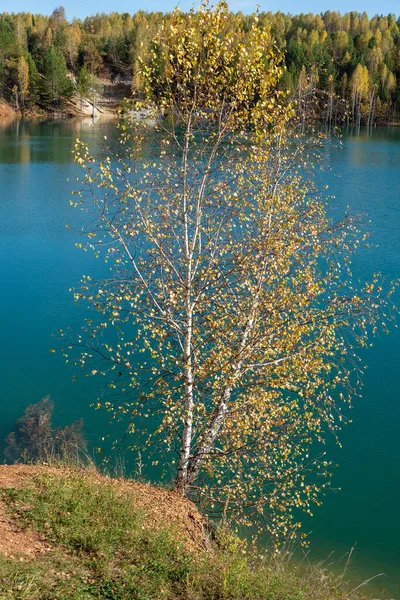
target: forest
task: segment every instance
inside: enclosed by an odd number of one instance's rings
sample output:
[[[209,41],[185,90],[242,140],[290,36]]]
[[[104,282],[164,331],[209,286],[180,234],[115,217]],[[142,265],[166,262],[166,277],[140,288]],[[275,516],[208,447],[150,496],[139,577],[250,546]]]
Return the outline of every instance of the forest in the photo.
[[[400,20],[394,15],[368,17],[367,13],[350,12],[343,15],[333,10],[318,15],[310,14],[288,15],[282,13],[261,12],[257,16],[240,14],[240,31],[236,33],[246,39],[253,20],[257,19],[259,27],[268,27],[278,49],[284,53],[286,70],[279,84],[298,100],[298,111],[330,124],[340,123],[373,125],[395,123],[399,120],[398,103],[400,95]],[[139,12],[132,15],[125,13],[98,14],[86,18],[68,21],[63,7],[57,7],[50,16],[22,13],[0,15],[0,97],[23,112],[30,112],[35,106],[51,112],[74,94],[81,98],[88,95],[91,87],[100,86],[106,81],[121,81],[131,84],[133,93],[140,94],[140,83],[137,79],[138,60],[147,56],[155,35],[163,23],[171,19],[171,14]],[[232,13],[232,27],[238,27]]]

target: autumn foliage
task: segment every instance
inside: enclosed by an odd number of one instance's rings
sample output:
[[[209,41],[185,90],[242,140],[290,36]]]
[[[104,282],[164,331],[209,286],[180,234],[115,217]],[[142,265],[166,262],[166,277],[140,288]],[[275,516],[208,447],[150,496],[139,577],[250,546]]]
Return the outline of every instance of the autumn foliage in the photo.
[[[350,274],[350,257],[361,241],[355,220],[347,215],[338,223],[329,217],[329,202],[316,188],[312,173],[325,139],[319,132],[301,134],[293,110],[278,84],[284,72],[282,55],[276,50],[269,29],[259,27],[256,15],[246,36],[227,26],[232,18],[223,2],[214,9],[206,6],[184,18],[177,10],[153,40],[152,50],[139,61],[144,103],[153,107],[152,158],[144,158],[142,145],[151,134],[143,123],[122,124],[120,147],[97,163],[84,143],[77,141],[76,156],[86,175],[74,204],[97,211],[96,224],[85,230],[87,246],[109,263],[110,277],[99,283],[86,276],[75,296],[98,310],[99,322],[91,321],[70,347],[80,365],[95,374],[103,371],[115,395],[106,399],[105,406],[115,418],[128,417],[133,447],[143,452],[146,445],[153,460],[175,470],[175,487],[196,498],[212,513],[224,511],[249,524],[257,514],[261,523],[276,539],[295,535],[300,509],[310,512],[329,484],[329,464],[323,454],[323,443],[329,433],[336,436],[357,385],[359,369],[354,349],[363,345],[379,323],[388,301],[376,277],[368,284],[357,284]]]

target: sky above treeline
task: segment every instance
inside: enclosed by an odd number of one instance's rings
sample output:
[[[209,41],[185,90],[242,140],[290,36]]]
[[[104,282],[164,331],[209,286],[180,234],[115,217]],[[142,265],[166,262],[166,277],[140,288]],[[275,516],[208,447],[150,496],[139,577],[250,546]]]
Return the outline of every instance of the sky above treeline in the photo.
[[[55,7],[62,4],[66,10],[67,18],[71,21],[74,17],[81,18],[100,12],[108,13],[112,11],[134,13],[140,10],[169,12],[178,5],[182,10],[186,11],[199,3],[192,0],[145,0],[132,2],[132,0],[88,0],[66,0],[57,4],[52,0],[3,0],[0,4],[0,12],[28,12],[46,14],[50,15]],[[300,0],[296,2],[292,0],[228,0],[229,8],[235,12],[240,10],[246,14],[253,13],[258,3],[262,11],[275,11],[279,10],[285,13],[297,14],[310,12],[319,13],[328,10],[336,10],[343,13],[354,10],[360,12],[366,11],[370,17],[380,13],[385,15],[392,13],[399,15],[400,11],[400,0],[383,0],[379,2],[375,0]]]

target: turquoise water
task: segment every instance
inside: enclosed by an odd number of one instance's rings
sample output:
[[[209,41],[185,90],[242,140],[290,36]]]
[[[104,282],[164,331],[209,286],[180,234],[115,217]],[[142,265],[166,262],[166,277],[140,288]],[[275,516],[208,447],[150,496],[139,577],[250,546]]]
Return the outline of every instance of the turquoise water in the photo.
[[[75,305],[67,289],[77,283],[83,273],[100,274],[102,266],[89,255],[74,248],[82,215],[68,204],[78,171],[72,160],[73,143],[78,132],[93,144],[100,144],[105,135],[110,139],[115,133],[114,124],[91,125],[77,121],[47,122],[18,121],[0,124],[0,219],[1,337],[0,354],[1,400],[0,443],[12,428],[26,406],[50,393],[55,403],[54,422],[61,426],[83,416],[86,437],[93,446],[108,429],[107,416],[90,408],[97,395],[96,380],[83,378],[73,384],[74,370],[57,354],[50,354],[49,349],[57,345],[51,334],[69,325],[77,329],[83,318],[82,307]],[[368,367],[364,380],[363,399],[357,401],[351,415],[354,422],[342,432],[343,448],[329,447],[329,454],[338,465],[333,482],[342,491],[329,494],[313,518],[306,521],[305,528],[311,532],[311,557],[324,560],[338,570],[343,569],[347,558],[345,554],[356,544],[355,557],[347,573],[356,583],[382,572],[387,575],[371,583],[376,597],[383,597],[379,589],[387,589],[386,597],[400,598],[400,468],[400,331],[395,329],[387,336],[381,335],[363,357]],[[382,128],[358,133],[345,132],[342,151],[332,150],[328,157],[332,172],[322,174],[336,198],[337,211],[349,205],[352,211],[365,211],[372,221],[373,241],[380,246],[361,251],[354,264],[355,274],[367,276],[378,269],[389,278],[399,277],[400,271],[400,130]]]
[[[353,423],[344,429],[341,436],[343,448],[329,448],[330,457],[339,465],[333,482],[342,490],[327,496],[322,507],[315,512],[315,518],[306,523],[311,532],[312,556],[324,558],[334,551],[326,563],[336,563],[355,545],[355,557],[350,569],[356,583],[380,573],[386,574],[370,583],[376,597],[384,597],[380,590],[387,589],[387,598],[400,598],[400,331],[394,327],[388,336],[381,334],[375,341],[374,347],[365,352],[363,358],[367,367],[361,399],[356,401],[351,416]],[[342,151],[331,154],[332,173],[326,178],[340,208],[349,205],[353,211],[363,211],[371,222],[367,228],[372,232],[371,241],[379,246],[362,250],[353,264],[355,275],[367,277],[371,272],[379,271],[389,279],[399,278],[400,274],[400,133],[398,129],[379,128],[344,134]],[[342,570],[348,556],[339,562]]]

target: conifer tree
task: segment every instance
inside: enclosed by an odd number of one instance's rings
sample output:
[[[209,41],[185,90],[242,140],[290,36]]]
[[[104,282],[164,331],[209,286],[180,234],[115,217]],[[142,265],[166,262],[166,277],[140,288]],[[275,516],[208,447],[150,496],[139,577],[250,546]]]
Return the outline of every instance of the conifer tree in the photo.
[[[44,58],[44,78],[42,81],[42,95],[48,105],[54,106],[58,104],[63,97],[71,97],[73,90],[73,85],[71,81],[67,76],[67,69],[65,59],[59,50],[51,46]]]
[[[28,103],[32,106],[38,104],[40,100],[40,90],[41,84],[40,79],[40,75],[36,66],[36,64],[31,54],[28,53],[27,61],[29,73],[28,99]]]
[[[83,101],[88,95],[90,87],[90,75],[88,70],[86,64],[84,64],[79,73],[77,85],[77,89],[80,100],[81,106],[81,114],[83,111]]]

